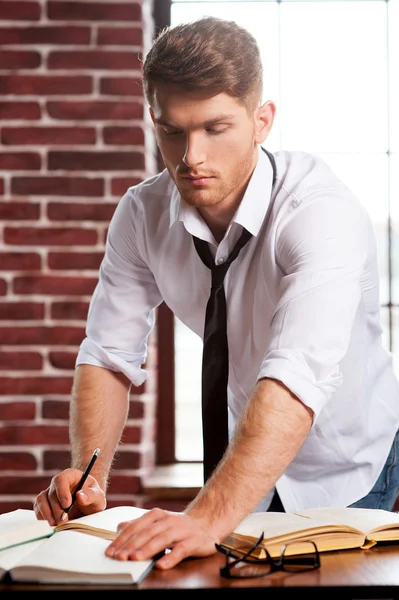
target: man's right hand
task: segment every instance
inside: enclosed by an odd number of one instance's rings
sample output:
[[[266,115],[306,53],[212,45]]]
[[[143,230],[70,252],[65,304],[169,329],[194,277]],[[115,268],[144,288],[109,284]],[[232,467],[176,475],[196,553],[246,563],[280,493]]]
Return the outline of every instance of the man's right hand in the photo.
[[[39,493],[34,503],[33,508],[37,519],[42,520],[47,520],[50,525],[56,525],[60,523],[86,515],[102,511],[106,508],[106,497],[95,478],[89,475],[82,489],[76,495],[75,501],[66,518],[65,517],[64,509],[68,508],[72,501],[72,494],[83,474],[79,469],[69,468],[53,477],[48,488]]]

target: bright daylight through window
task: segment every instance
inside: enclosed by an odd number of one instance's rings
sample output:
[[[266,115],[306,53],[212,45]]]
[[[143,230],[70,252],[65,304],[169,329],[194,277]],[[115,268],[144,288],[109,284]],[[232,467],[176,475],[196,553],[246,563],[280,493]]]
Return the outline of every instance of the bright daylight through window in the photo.
[[[205,15],[211,15],[234,20],[248,29],[259,41],[264,67],[264,100],[274,100],[277,105],[277,114],[272,134],[264,146],[269,150],[300,150],[318,153],[361,199],[372,217],[378,238],[381,287],[381,309],[384,321],[385,345],[393,351],[396,364],[399,370],[399,44],[397,32],[399,21],[399,0],[314,0],[306,2],[294,0],[223,1],[215,2],[207,0],[194,2],[175,0],[171,8],[171,24],[190,21]],[[176,320],[175,357],[176,397],[176,460],[202,460],[200,394],[202,341]]]

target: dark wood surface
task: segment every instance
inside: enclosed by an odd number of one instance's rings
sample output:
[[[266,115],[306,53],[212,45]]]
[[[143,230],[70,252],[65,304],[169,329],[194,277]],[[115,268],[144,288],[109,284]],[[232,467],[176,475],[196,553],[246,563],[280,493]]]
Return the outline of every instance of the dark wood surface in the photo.
[[[349,599],[378,600],[385,598],[394,599],[399,598],[399,545],[379,545],[367,550],[349,550],[321,554],[321,568],[315,571],[295,574],[277,572],[263,578],[240,580],[229,580],[220,576],[219,570],[224,561],[224,557],[218,554],[209,558],[188,560],[168,571],[153,570],[140,584],[132,586],[82,585],[21,584],[6,582],[0,583],[0,592],[56,592],[87,591],[111,590],[129,593],[143,591],[171,591],[175,593],[205,593],[213,589],[229,589],[229,593],[234,595],[239,593],[242,600],[250,600],[249,594],[263,594],[255,597],[267,600],[275,598],[314,598],[325,600],[327,594],[339,600]],[[247,596],[243,595],[243,588],[248,590]]]

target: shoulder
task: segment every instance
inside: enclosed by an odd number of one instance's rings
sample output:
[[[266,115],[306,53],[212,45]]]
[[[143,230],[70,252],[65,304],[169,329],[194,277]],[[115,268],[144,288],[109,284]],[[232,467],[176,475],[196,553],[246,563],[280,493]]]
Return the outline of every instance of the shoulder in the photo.
[[[295,192],[303,196],[318,189],[329,189],[343,186],[343,182],[325,161],[318,155],[300,151],[280,151],[275,153],[278,178],[285,190],[289,193]]]
[[[323,204],[323,209],[338,213],[344,209],[347,215],[353,211],[359,218],[360,214],[367,219],[366,211],[360,200],[347,185],[321,157],[315,154],[298,151],[280,151],[275,153],[275,157],[277,169],[277,203],[283,210],[284,216],[289,217],[290,209],[303,208]]]
[[[165,170],[138,183],[128,188],[125,193],[119,201],[114,214],[113,220],[114,224],[117,223],[119,227],[129,222],[136,226],[145,221],[159,221],[162,215],[168,216],[171,199],[176,186],[166,170]]]
[[[146,204],[150,202],[165,200],[170,200],[175,187],[174,183],[166,169],[161,172],[145,179],[137,184],[128,188],[122,199],[125,199],[126,203]]]

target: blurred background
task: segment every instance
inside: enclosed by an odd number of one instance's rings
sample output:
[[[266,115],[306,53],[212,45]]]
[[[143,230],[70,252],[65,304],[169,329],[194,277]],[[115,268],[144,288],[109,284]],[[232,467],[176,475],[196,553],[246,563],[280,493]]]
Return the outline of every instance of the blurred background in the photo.
[[[96,280],[110,217],[126,189],[161,168],[140,84],[140,64],[155,34],[165,26],[213,15],[235,20],[253,33],[260,45],[264,67],[264,97],[278,104],[274,130],[265,145],[270,151],[298,149],[320,154],[359,197],[372,217],[378,240],[384,344],[392,351],[397,371],[399,367],[399,42],[399,0],[226,0],[222,1],[118,0],[0,0],[0,491],[0,513],[19,507],[30,508],[36,494],[47,486],[52,475],[69,464],[68,414],[74,363],[79,344],[83,338],[88,305]],[[110,483],[108,504],[160,505],[178,509],[202,486],[202,456],[200,402],[201,341],[189,331],[162,304],[149,347],[147,384],[131,392],[130,413]]]

